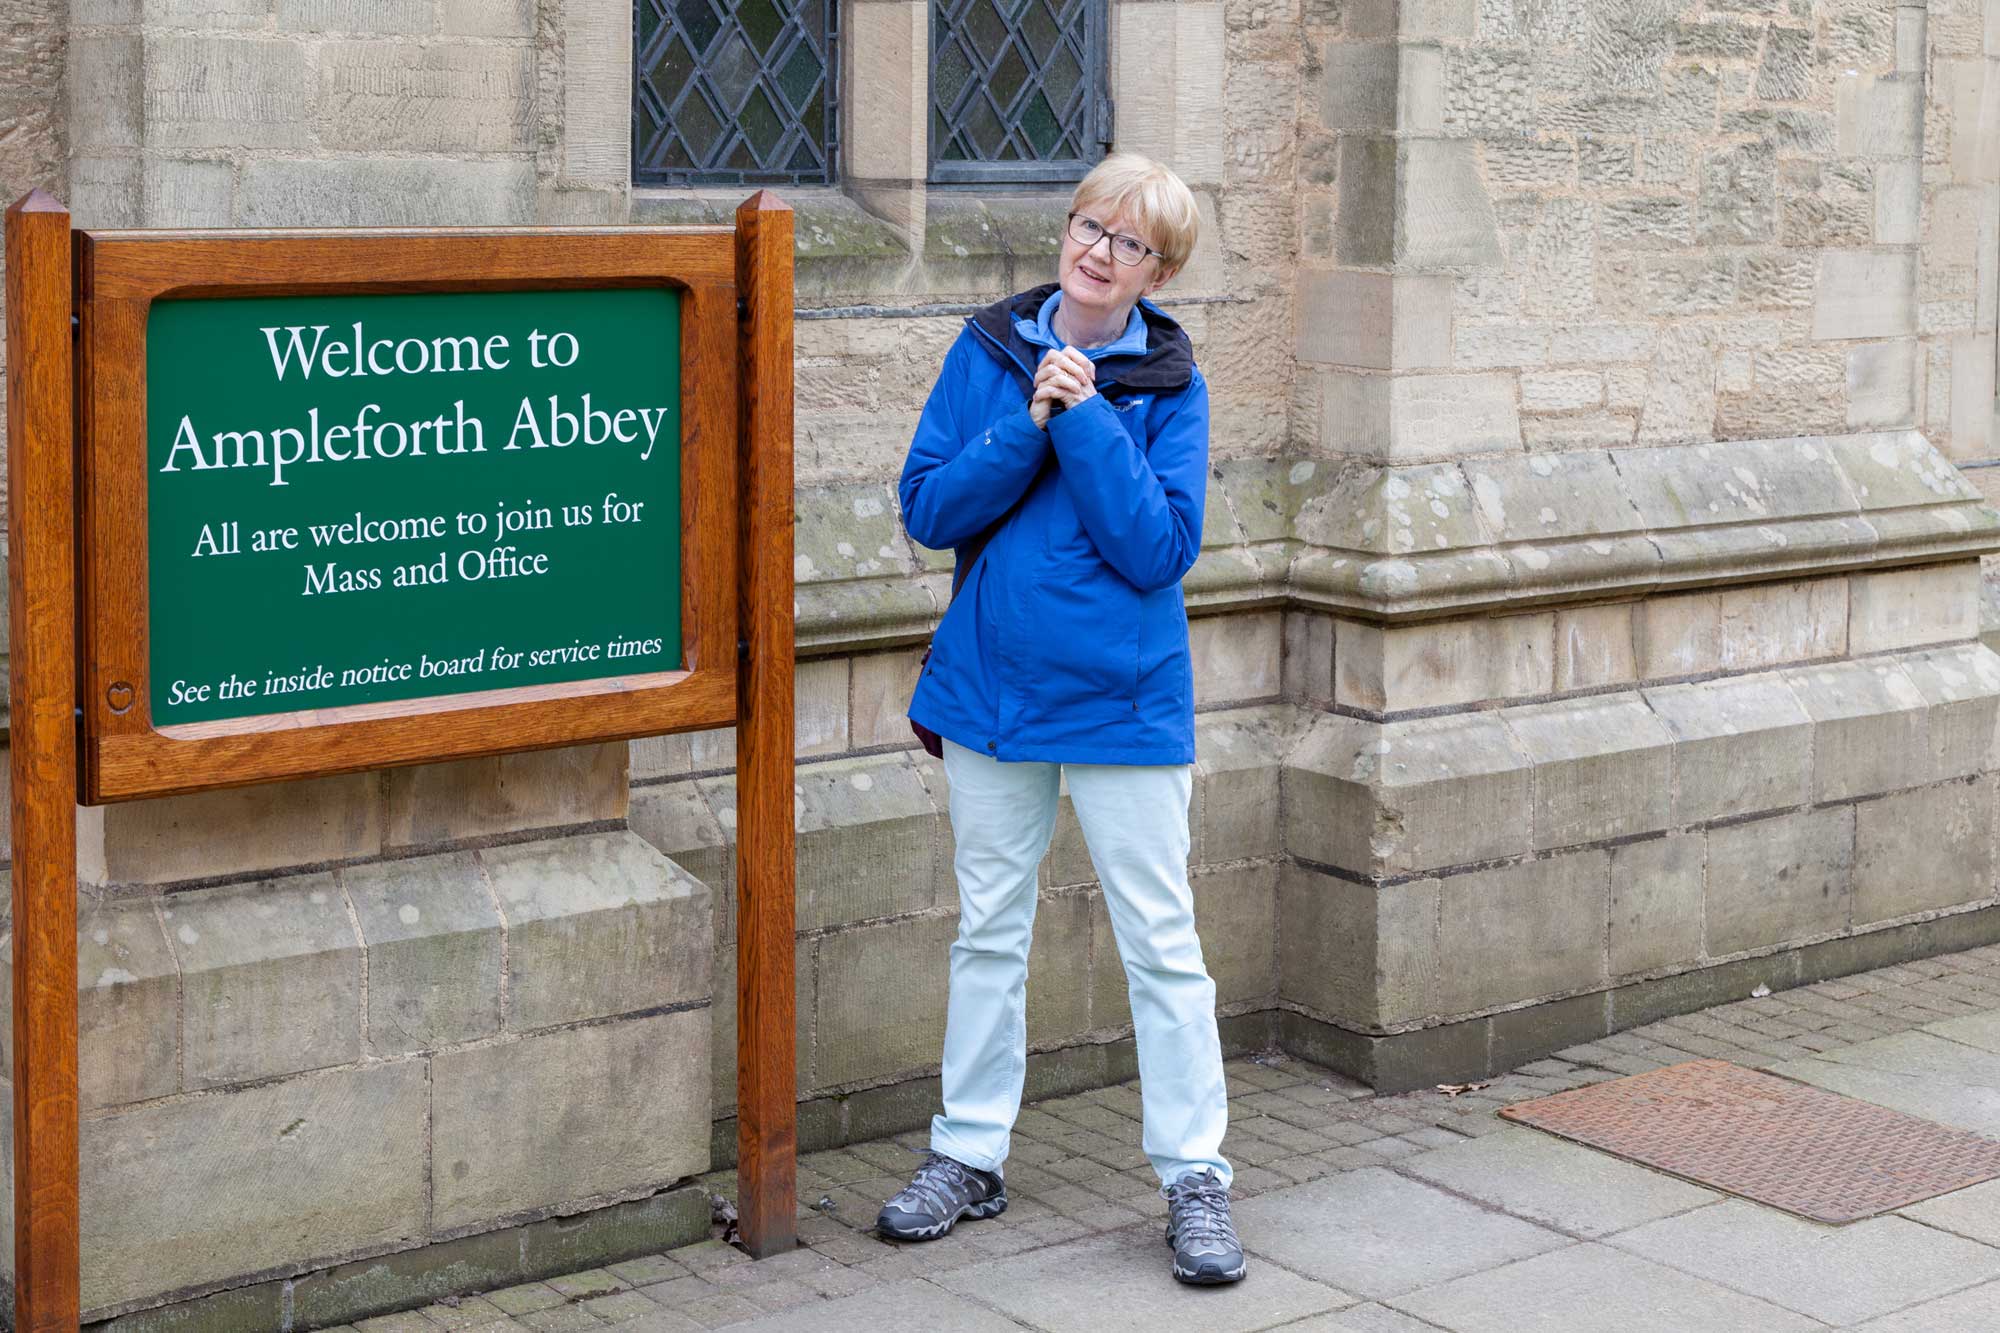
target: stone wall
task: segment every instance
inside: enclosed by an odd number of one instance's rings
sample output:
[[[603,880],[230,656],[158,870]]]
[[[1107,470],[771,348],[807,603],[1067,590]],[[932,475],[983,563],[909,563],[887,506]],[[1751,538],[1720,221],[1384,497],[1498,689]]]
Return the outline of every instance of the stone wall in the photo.
[[[1200,710],[1192,878],[1230,1050],[1282,1043],[1391,1088],[1483,1073],[1598,1033],[1732,996],[1999,937],[1992,757],[2000,663],[1978,640],[1977,561],[2000,541],[1990,494],[2000,145],[2000,0],[1629,0],[1112,0],[1117,142],[1171,161],[1195,188],[1208,226],[1194,260],[1163,300],[1193,335],[1216,401],[1205,551],[1187,582]],[[678,1182],[733,1153],[733,749],[727,732],[110,807],[82,818],[85,1307],[97,1315],[194,1298],[256,1326],[310,1327],[692,1234],[702,1201]],[[916,1127],[934,1110],[947,946],[957,922],[943,779],[903,721],[916,658],[949,597],[949,559],[903,537],[893,490],[912,422],[966,310],[1052,275],[1064,190],[1005,192],[924,184],[925,0],[846,0],[841,187],[781,191],[798,212],[799,1072],[805,1145]],[[630,0],[67,0],[0,18],[0,184],[55,186],[85,225],[213,226],[723,221],[744,191],[630,188]],[[1066,806],[1044,874],[1030,993],[1031,1090],[1074,1088],[1134,1074],[1123,981],[1086,851]]]

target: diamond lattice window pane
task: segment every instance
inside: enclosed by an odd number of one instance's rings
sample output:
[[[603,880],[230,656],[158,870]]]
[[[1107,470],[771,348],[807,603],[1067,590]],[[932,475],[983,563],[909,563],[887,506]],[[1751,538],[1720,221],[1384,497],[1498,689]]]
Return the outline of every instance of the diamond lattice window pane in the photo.
[[[1100,105],[1105,76],[1104,40],[1107,0],[932,0],[932,161],[952,165],[944,180],[1058,180],[1079,178],[1097,157],[1109,132]]]
[[[686,35],[696,51],[703,51],[722,26],[708,0],[681,0],[676,9],[677,26]]]
[[[829,183],[836,154],[832,97],[836,86],[834,0],[635,0],[637,55],[633,113],[635,182],[642,184],[737,183]]]

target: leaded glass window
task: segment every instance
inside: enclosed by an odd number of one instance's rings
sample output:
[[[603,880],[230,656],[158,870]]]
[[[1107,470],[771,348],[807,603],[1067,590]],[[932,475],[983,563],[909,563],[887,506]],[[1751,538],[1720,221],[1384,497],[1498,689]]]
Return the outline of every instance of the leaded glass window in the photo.
[[[640,184],[825,184],[835,179],[835,0],[635,0],[634,181]]]
[[[1103,155],[1111,136],[1111,109],[1106,90],[1105,0],[933,0],[930,150],[932,180],[942,181],[1053,181],[1079,179]]]

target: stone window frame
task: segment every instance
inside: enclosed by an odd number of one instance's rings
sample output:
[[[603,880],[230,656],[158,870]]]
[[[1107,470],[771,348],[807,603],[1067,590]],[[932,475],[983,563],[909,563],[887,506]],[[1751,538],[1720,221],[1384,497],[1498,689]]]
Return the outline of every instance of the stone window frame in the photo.
[[[800,304],[908,307],[972,299],[1000,280],[1047,281],[1059,242],[1052,227],[1027,230],[985,220],[985,210],[1058,214],[1070,186],[940,185],[929,181],[930,0],[839,0],[839,163],[836,185],[785,187],[777,192],[798,211]],[[1194,190],[1204,218],[1202,243],[1167,295],[1183,299],[1217,294],[1222,287],[1216,208],[1224,171],[1224,0],[1111,0],[1108,26],[1110,94],[1116,108],[1115,147],[1150,155],[1172,166]],[[561,149],[545,200],[617,195],[633,222],[717,220],[747,193],[741,186],[633,186],[631,111],[635,57],[631,0],[568,0],[562,10]],[[967,213],[980,214],[980,230],[991,234],[999,267],[965,264],[963,240]],[[842,237],[829,254],[812,236],[816,222],[821,232]],[[563,221],[571,210],[558,205],[549,220]]]

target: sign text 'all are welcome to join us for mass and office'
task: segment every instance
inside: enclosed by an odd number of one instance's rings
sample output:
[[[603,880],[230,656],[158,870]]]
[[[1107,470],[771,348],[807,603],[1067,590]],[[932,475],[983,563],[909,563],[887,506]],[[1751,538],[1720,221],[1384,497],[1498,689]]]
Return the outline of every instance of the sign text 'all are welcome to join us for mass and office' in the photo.
[[[681,529],[680,296],[671,287],[155,301],[147,323],[146,421],[151,713],[156,726],[673,670],[681,665]]]

